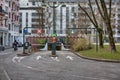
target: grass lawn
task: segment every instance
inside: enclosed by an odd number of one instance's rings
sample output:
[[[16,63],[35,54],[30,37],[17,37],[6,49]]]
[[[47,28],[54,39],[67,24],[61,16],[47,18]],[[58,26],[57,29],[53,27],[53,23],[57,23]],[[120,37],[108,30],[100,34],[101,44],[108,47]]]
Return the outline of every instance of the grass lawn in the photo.
[[[104,59],[109,59],[116,60],[120,60],[120,45],[117,45],[116,48],[117,48],[117,52],[115,53],[111,53],[109,46],[104,46],[104,49],[100,49],[99,47],[98,52],[96,52],[96,48],[94,46],[93,48],[89,50],[81,51],[79,53],[84,56],[93,58]]]

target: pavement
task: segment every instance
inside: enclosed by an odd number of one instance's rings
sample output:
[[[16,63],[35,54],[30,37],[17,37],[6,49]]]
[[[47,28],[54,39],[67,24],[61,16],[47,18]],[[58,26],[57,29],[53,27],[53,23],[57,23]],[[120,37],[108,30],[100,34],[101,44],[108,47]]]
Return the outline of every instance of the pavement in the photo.
[[[85,59],[96,61],[105,62],[111,62],[116,63],[120,63],[120,60],[116,60],[108,59],[101,59],[88,57],[82,55],[78,53],[71,50],[67,50],[82,58]],[[28,56],[32,54],[33,54],[33,51],[32,53],[26,52],[28,53],[23,54],[23,50],[21,50],[16,54],[19,56]],[[35,53],[37,52],[34,52],[34,54]],[[43,49],[43,51],[44,51],[44,50]],[[51,56],[52,56],[52,55],[51,54]]]
[[[5,50],[7,51],[5,52],[9,54],[0,55],[0,80],[119,80],[120,78],[120,64],[116,63],[111,63],[94,61],[81,58],[82,57],[77,57],[79,56],[74,54],[70,51],[56,51],[57,57],[53,57],[49,55],[51,55],[51,51],[41,51],[30,54],[32,55],[26,56],[18,56],[15,54],[23,52],[22,51],[22,49],[18,49],[18,51],[8,50],[10,51]]]

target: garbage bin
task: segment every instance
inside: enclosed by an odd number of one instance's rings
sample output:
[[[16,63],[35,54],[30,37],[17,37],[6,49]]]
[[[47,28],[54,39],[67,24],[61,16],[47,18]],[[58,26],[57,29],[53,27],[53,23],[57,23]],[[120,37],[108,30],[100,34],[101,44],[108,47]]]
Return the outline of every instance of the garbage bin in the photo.
[[[28,49],[29,45],[29,42],[25,42],[24,45],[24,49]]]

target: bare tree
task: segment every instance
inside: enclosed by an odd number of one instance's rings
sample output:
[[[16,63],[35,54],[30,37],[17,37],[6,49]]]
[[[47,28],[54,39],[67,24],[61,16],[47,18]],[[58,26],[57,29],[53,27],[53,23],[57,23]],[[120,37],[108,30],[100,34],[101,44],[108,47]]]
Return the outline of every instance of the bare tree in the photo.
[[[105,1],[106,0],[99,0],[100,3],[100,5],[98,4],[98,0],[95,0],[96,3],[101,16],[104,21],[105,24],[107,29],[109,41],[110,47],[112,52],[116,52],[116,48],[114,40],[112,28],[111,23],[111,18],[112,4],[112,0],[110,0],[107,2],[109,5],[109,7],[107,7],[107,5]]]
[[[112,0],[107,1],[105,0],[94,0],[93,3],[94,1],[96,5],[98,10],[101,17],[104,22],[104,23],[106,26],[106,27],[108,34],[109,41],[110,47],[112,52],[116,52],[116,48],[113,36],[112,28],[111,23],[111,12],[112,8],[111,10],[112,4]],[[85,9],[79,4],[79,7],[86,13],[90,20],[98,31],[99,33],[99,39],[100,43],[99,43],[102,48],[103,44],[103,38],[102,40],[103,36],[102,38],[103,32],[102,28],[98,25],[97,18],[95,17],[94,10],[93,9],[91,0],[87,0],[89,1],[89,6],[91,10],[93,16],[92,17],[94,18],[91,18],[91,17]],[[109,8],[108,10],[107,4],[108,3]]]
[[[97,30],[99,34],[99,44],[100,48],[101,48],[105,47],[103,45],[103,33],[102,35],[103,31],[102,28],[99,24],[96,17],[95,12],[92,6],[91,0],[87,0],[89,1],[89,5],[90,9],[88,9],[90,10],[86,9],[79,4],[78,3],[79,6],[84,12],[88,17]],[[92,16],[91,17],[91,15],[92,15]]]
[[[42,33],[41,36],[43,34],[44,24],[44,9],[42,5],[41,4],[41,0],[33,0],[33,2],[37,2],[33,4],[35,4],[35,8],[34,8],[36,11],[37,16],[36,14],[37,18],[35,21],[38,22],[38,28],[41,29],[42,29]],[[44,3],[44,0],[42,0],[42,3]]]

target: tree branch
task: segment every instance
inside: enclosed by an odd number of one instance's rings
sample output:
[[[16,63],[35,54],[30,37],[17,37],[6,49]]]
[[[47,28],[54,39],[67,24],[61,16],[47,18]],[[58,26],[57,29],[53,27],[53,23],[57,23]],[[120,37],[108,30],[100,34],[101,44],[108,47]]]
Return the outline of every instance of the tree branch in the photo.
[[[93,10],[93,8],[91,4],[91,2],[92,1],[88,0],[89,1],[89,5],[93,16],[93,20],[98,28],[98,23],[96,19],[95,14]]]
[[[112,0],[110,0],[109,5],[109,19],[111,23],[111,15],[112,7],[111,9],[112,5]]]
[[[100,14],[104,21],[104,16],[100,7],[98,3],[98,0],[95,0],[98,10]]]
[[[101,5],[104,15],[104,19],[106,19],[107,17],[108,20],[109,17],[106,4],[105,1],[106,0],[100,0]],[[106,17],[106,18],[105,18],[105,17]]]
[[[96,26],[95,22],[94,22],[86,10],[82,7],[81,6],[79,3],[78,6],[83,10],[81,11],[85,11],[84,12],[88,17],[93,24],[95,26]]]

